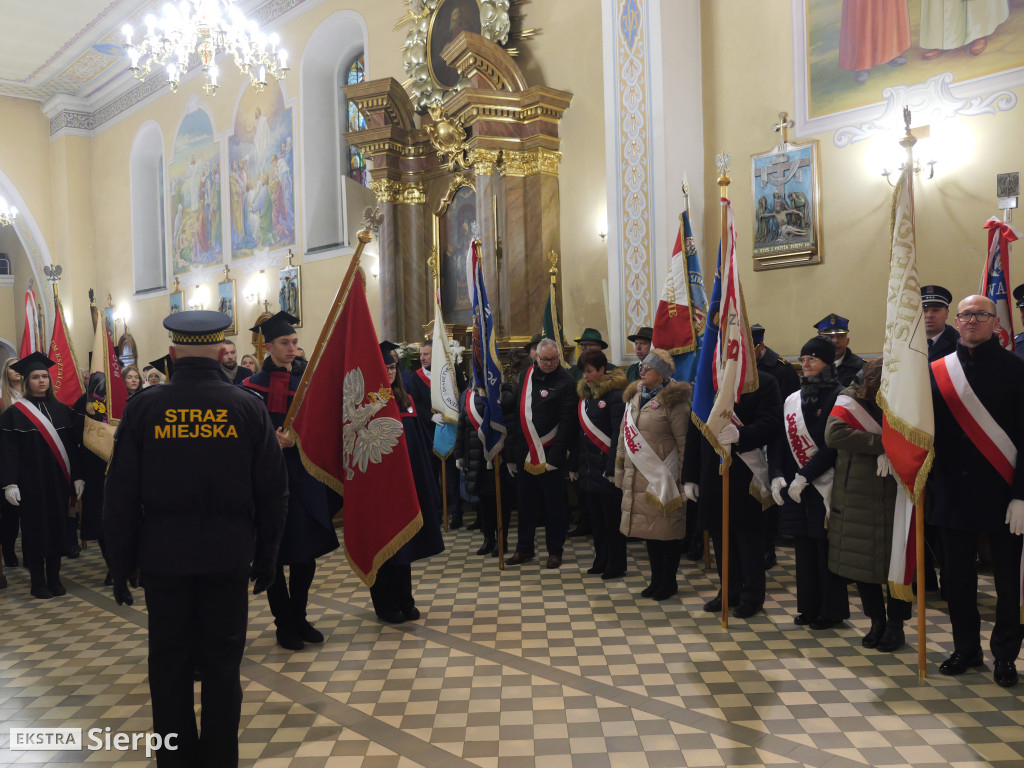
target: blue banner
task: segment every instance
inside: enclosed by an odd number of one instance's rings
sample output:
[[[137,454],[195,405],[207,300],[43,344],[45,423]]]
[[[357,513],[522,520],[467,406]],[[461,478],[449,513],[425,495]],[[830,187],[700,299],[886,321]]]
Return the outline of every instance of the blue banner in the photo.
[[[696,343],[696,350],[674,356],[676,366],[674,377],[676,381],[695,382],[708,314],[708,302],[705,290],[699,255],[695,245],[688,211],[684,211],[682,216],[683,236],[683,246],[686,260],[690,315]]]
[[[479,259],[478,241],[474,241],[469,255],[472,281],[474,328],[474,386],[484,390],[485,396],[483,419],[480,430],[485,456],[489,462],[502,449],[507,432],[500,404],[500,393],[502,377],[496,345],[496,338]]]
[[[706,423],[714,405],[716,393],[714,384],[715,349],[719,335],[718,317],[721,300],[721,246],[719,250],[711,299],[707,314],[707,322],[703,335],[703,339],[696,368],[696,375],[694,383],[693,416],[702,425]]]

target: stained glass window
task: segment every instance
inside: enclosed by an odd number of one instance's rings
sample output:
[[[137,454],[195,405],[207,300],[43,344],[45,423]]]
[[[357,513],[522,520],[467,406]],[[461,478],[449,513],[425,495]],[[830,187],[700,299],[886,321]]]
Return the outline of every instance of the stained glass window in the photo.
[[[349,177],[367,187],[370,185],[370,174],[361,151],[353,146],[349,146],[349,166],[348,173]],[[352,61],[347,70],[345,79],[346,85],[352,85],[365,81],[364,55],[360,54]],[[353,102],[348,102],[348,131],[366,130],[366,121]]]

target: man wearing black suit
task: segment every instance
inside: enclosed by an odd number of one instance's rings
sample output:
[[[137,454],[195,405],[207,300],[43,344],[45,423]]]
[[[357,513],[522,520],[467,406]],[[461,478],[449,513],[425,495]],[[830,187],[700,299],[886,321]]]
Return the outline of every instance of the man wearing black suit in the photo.
[[[1012,293],[1017,308],[1021,310],[1021,317],[1022,325],[1024,325],[1024,283],[1015,287]],[[1024,357],[1024,331],[1014,337],[1014,352],[1019,356]]]
[[[931,362],[955,351],[959,334],[956,329],[947,324],[949,309],[952,298],[951,292],[939,285],[926,285],[921,288],[925,327],[928,338],[928,357]]]

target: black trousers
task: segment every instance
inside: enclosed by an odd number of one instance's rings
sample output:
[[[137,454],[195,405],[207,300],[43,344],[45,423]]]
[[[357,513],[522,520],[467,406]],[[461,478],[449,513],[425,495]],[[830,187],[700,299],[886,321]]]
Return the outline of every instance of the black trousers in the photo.
[[[765,602],[766,578],[764,564],[765,540],[763,530],[763,518],[758,508],[757,514],[739,515],[739,519],[732,517],[730,521],[729,576],[730,584],[729,595],[731,604],[734,599],[753,603],[760,606]],[[716,557],[718,574],[721,585],[722,567],[721,547],[723,543],[719,524],[711,536]]]
[[[626,569],[626,537],[620,532],[622,493],[616,488],[614,493],[604,493],[580,490],[580,503],[583,514],[590,522],[589,526],[593,536],[595,553],[594,566],[606,573],[623,574]]]
[[[480,529],[486,539],[497,539],[497,496],[492,492],[482,492],[478,494],[477,511],[480,524]],[[502,527],[504,539],[507,543],[509,533],[508,529],[511,515],[511,509],[503,493],[502,506]]]
[[[683,539],[667,540],[649,540],[645,541],[651,564],[651,584],[656,587],[676,584],[677,573],[682,551]]]
[[[59,581],[59,576],[66,524],[66,516],[56,511],[29,507],[24,500],[18,508],[21,517],[22,547],[25,567],[29,570],[31,587],[36,588]],[[46,518],[32,520],[37,515]]]
[[[19,525],[20,521],[18,508],[8,505],[5,500],[0,500],[0,545],[4,552],[13,555],[15,550],[15,545],[19,530]]]
[[[238,765],[238,734],[242,697],[240,665],[245,646],[248,612],[248,567],[225,572],[190,575],[168,575],[144,573],[143,582],[149,619],[149,676],[155,731],[166,739],[168,734],[177,734],[177,750],[160,749],[156,755],[159,768],[228,768]],[[200,726],[198,731],[193,708],[193,665],[197,666],[202,677]]]
[[[534,475],[521,468],[517,474],[518,482],[518,542],[515,550],[530,556],[535,555],[535,537],[538,515],[543,515],[545,530],[547,551],[549,555],[562,556],[568,525],[568,503],[564,471],[560,468],[540,475]]]
[[[892,597],[887,588],[880,584],[861,582],[855,582],[865,615],[873,620],[890,620],[894,619],[904,621],[910,619],[912,611],[912,603]]]
[[[850,615],[847,581],[828,570],[828,539],[817,539],[806,536],[798,536],[793,538],[796,563],[797,612],[805,615],[810,619],[820,618],[829,621],[836,622],[848,619]]]
[[[289,565],[289,577],[286,581],[284,573],[284,565],[278,562],[275,581],[267,590],[268,603],[275,618],[275,625],[279,627],[305,622],[309,591],[314,577],[316,564],[314,559],[305,562]]]
[[[942,580],[952,625],[955,650],[969,654],[981,647],[979,614],[977,596],[978,577],[976,564],[978,537],[976,532],[942,527],[940,531],[942,546]],[[997,598],[995,622],[989,647],[996,661],[1015,661],[1020,652],[1024,630],[1020,622],[1019,605],[1020,578],[1019,573],[1022,549],[1022,537],[1011,534],[1006,526],[987,533],[992,556],[992,566]]]
[[[374,585],[370,587],[371,598],[374,609],[379,617],[396,611],[404,613],[412,609],[415,605],[412,592],[411,565],[407,564],[397,564],[390,560],[380,566]]]

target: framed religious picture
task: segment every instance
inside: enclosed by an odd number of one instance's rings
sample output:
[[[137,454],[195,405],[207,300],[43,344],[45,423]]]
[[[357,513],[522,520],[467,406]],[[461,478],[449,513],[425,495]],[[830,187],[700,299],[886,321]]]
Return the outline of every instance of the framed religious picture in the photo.
[[[472,325],[473,319],[466,255],[471,244],[476,223],[476,192],[466,179],[464,184],[450,190],[450,195],[444,199],[448,202],[440,216],[439,234],[441,241],[438,245],[440,256],[439,272],[441,309],[447,323],[466,326]]]
[[[280,310],[288,312],[300,320],[292,325],[297,328],[302,326],[301,301],[301,281],[300,266],[288,265],[280,270],[279,277],[279,302]]]
[[[821,215],[818,141],[799,144],[788,143],[783,130],[783,142],[770,151],[752,156],[753,220],[753,255],[755,271],[820,263],[822,259]]]
[[[441,88],[449,90],[455,88],[459,80],[459,73],[446,63],[441,54],[446,46],[463,31],[481,34],[482,30],[480,0],[440,0],[433,13],[427,34],[428,64],[430,74],[434,82]]]
[[[184,307],[183,302],[183,291],[179,290],[169,293],[169,310],[171,314],[183,311]]]
[[[133,336],[126,331],[120,338],[117,343],[117,354],[122,367],[137,364],[138,358],[137,346]]]
[[[236,334],[237,318],[235,303],[235,281],[229,278],[222,281],[218,284],[217,312],[218,311],[226,315],[231,319],[231,325],[223,332],[228,336]]]
[[[104,322],[108,335],[112,340],[116,338],[115,333],[115,318],[114,320],[115,307],[109,306],[103,309]]]

